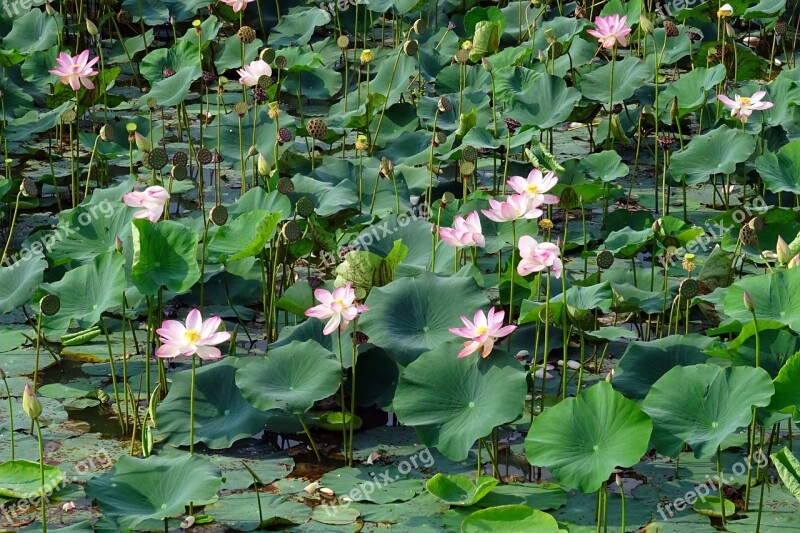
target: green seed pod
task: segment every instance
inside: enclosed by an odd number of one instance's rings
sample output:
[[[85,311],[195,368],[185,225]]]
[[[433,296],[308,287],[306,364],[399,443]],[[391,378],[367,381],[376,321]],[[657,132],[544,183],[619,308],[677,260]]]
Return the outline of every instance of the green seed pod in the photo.
[[[60,303],[60,298],[55,295],[49,294],[41,298],[39,303],[40,309],[43,315],[48,316],[54,316],[59,312],[61,304]]]
[[[196,157],[199,164],[204,165],[210,164],[212,161],[213,155],[209,149],[205,148],[200,148],[196,153]]]
[[[679,295],[686,300],[690,300],[699,294],[699,284],[697,280],[693,278],[684,279],[680,284],[679,289]]]
[[[160,170],[164,168],[168,163],[168,157],[166,151],[161,147],[155,147],[148,155],[148,160],[150,168],[156,170]]]
[[[184,165],[174,165],[170,172],[171,177],[177,181],[182,181],[188,178],[188,167]]]
[[[608,250],[602,250],[597,254],[596,259],[596,263],[599,269],[605,270],[611,268],[614,262],[615,258],[613,253]]]
[[[314,202],[308,197],[303,197],[299,198],[295,206],[295,210],[298,215],[307,218],[313,214],[315,209]]]
[[[288,220],[283,226],[282,230],[282,234],[287,241],[291,243],[299,241],[303,237],[303,232],[298,223],[293,220]]]
[[[294,184],[291,179],[286,177],[283,177],[278,180],[277,185],[277,189],[280,193],[284,195],[288,195],[294,192]]]
[[[209,218],[211,222],[218,226],[224,226],[228,219],[228,212],[227,208],[223,205],[218,205],[210,210]]]

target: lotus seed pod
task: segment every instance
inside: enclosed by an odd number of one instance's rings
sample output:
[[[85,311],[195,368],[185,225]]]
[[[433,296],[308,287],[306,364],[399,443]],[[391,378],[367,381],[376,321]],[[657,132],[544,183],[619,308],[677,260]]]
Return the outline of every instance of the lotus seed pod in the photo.
[[[367,64],[371,63],[374,59],[374,53],[369,49],[364,49],[361,53],[359,58],[361,63],[363,64]]]
[[[260,59],[268,63],[272,63],[276,57],[275,49],[268,47],[262,50],[259,55]]]
[[[663,23],[663,27],[667,36],[674,37],[679,35],[679,30],[677,26],[674,21],[670,19],[666,19]]]
[[[151,165],[150,167],[149,156],[149,152],[142,152],[141,156],[141,160],[142,164],[145,168],[153,170],[152,169]]]
[[[184,166],[188,165],[188,155],[182,151],[177,151],[173,156],[172,161],[173,165],[178,166]]]
[[[42,404],[35,394],[30,385],[26,383],[23,394],[22,405],[22,409],[31,420],[37,419],[41,414],[43,410]]]
[[[121,24],[129,24],[133,22],[133,18],[129,12],[125,10],[121,10],[117,13],[116,18],[117,22]]]
[[[276,187],[279,192],[284,195],[288,195],[294,192],[294,184],[291,178],[283,177],[278,180]]]
[[[455,60],[457,63],[464,64],[469,60],[469,51],[466,50],[462,48],[462,49],[457,50],[459,51],[455,54]]]
[[[43,315],[48,316],[54,316],[59,312],[60,308],[60,298],[55,295],[49,294],[41,298],[39,302],[40,309]]]
[[[228,212],[227,208],[223,205],[217,205],[210,210],[209,216],[209,220],[214,224],[218,226],[224,226],[228,219]]]
[[[315,206],[313,201],[309,197],[303,196],[297,202],[295,206],[295,210],[298,215],[307,218],[313,214],[315,210]]]
[[[282,232],[283,237],[290,243],[299,241],[302,238],[303,234],[302,230],[297,222],[293,220],[289,220],[283,225]]]
[[[782,36],[786,35],[787,31],[787,24],[782,20],[780,20],[775,23],[774,30],[776,35],[778,36]]]
[[[22,180],[20,189],[23,196],[30,197],[38,197],[38,190],[33,180],[29,177],[24,177]]]
[[[266,75],[263,75],[258,78],[257,82],[257,86],[261,89],[265,91],[272,85],[273,81],[271,77]]]
[[[254,29],[248,26],[243,26],[237,31],[237,36],[240,42],[246,45],[252,43],[256,38],[256,33]]]
[[[278,139],[280,144],[284,144],[290,142],[293,138],[293,136],[289,129],[284,127],[280,127],[278,131]]]
[[[750,246],[755,245],[758,241],[757,233],[748,223],[740,228],[739,237],[740,241],[745,245]]]
[[[447,139],[447,134],[441,130],[437,130],[437,131],[434,137],[434,145],[437,147],[445,143]]]
[[[337,39],[336,41],[337,47],[343,50],[347,50],[350,44],[350,40],[348,36],[344,35],[340,35]]]
[[[99,133],[100,139],[106,142],[112,142],[114,139],[114,130],[107,125],[101,127]]]
[[[168,163],[168,157],[166,151],[161,147],[157,147],[150,151],[148,155],[149,167],[155,170],[160,170],[164,168]]]
[[[157,101],[155,98],[151,97],[147,99],[146,103],[149,109],[152,111],[157,107]]]
[[[216,77],[213,72],[204,70],[202,74],[202,76],[201,80],[204,85],[209,86],[215,81]]]
[[[462,176],[471,176],[475,172],[476,168],[474,162],[463,160],[459,160],[459,171]]]
[[[689,278],[682,281],[679,287],[679,295],[686,300],[690,300],[695,297],[699,294],[699,284],[697,280],[692,278]]]
[[[412,27],[412,29],[416,34],[421,36],[425,34],[428,29],[427,21],[421,18],[415,21]]]
[[[466,145],[462,147],[462,157],[465,161],[474,162],[478,159],[478,152],[476,148],[470,145]]]
[[[284,69],[288,66],[288,62],[286,57],[282,55],[277,55],[274,60],[274,63],[277,69]]]
[[[313,138],[318,140],[324,138],[328,131],[327,126],[321,119],[316,118],[308,121],[306,127],[309,135]]]
[[[438,101],[437,105],[437,109],[439,113],[443,113],[452,111],[453,107],[452,103],[449,99],[445,97],[441,97]]]
[[[233,105],[234,112],[238,115],[239,119],[244,117],[248,110],[248,104],[242,101],[238,101]]]
[[[419,49],[419,45],[418,41],[412,39],[405,42],[403,46],[403,52],[408,56],[412,56],[412,57],[417,55]]]
[[[182,181],[188,178],[188,169],[186,165],[174,165],[170,172],[171,177],[177,181]]]
[[[269,175],[271,171],[271,167],[269,163],[263,154],[259,153],[258,157],[257,166],[257,171],[260,176],[265,177]]]
[[[77,119],[77,115],[74,109],[70,109],[72,108],[66,110],[61,114],[60,119],[61,123],[65,124],[69,124],[73,123]]]
[[[212,155],[211,151],[204,147],[199,149],[196,153],[196,157],[199,164],[204,165],[210,164],[212,161]]]
[[[596,259],[596,263],[599,269],[604,270],[611,268],[614,262],[615,258],[613,253],[608,250],[603,250],[597,254]]]

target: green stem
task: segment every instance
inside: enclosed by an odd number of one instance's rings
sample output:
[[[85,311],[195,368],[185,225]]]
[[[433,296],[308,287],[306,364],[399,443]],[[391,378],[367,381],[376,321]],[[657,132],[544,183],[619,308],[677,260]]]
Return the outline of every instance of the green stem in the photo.
[[[10,389],[5,375],[4,373],[2,377],[6,390],[9,413],[10,445],[11,443],[11,461],[15,461],[15,431],[14,427],[13,406],[12,397],[10,393]]]
[[[191,377],[190,400],[190,424],[189,453],[194,454],[194,406],[195,388],[196,366],[196,354],[191,354]]]
[[[34,420],[36,426],[38,439],[38,446],[40,465],[41,499],[39,503],[41,508],[42,530],[43,533],[47,533],[46,501],[44,462],[43,441],[40,424],[38,418]]]

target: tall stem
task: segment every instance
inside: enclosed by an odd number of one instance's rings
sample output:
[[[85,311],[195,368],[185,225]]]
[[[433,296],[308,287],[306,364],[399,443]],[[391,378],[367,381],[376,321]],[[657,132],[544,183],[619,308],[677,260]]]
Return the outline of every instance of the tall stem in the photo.
[[[44,464],[43,439],[42,437],[41,428],[38,418],[34,420],[37,431],[40,468],[41,497],[40,502],[42,525],[42,532],[47,533],[46,500]]]

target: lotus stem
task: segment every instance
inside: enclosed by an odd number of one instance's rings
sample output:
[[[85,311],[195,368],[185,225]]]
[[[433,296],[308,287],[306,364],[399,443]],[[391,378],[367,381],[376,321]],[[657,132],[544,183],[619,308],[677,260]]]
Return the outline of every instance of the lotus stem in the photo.
[[[114,361],[114,357],[108,330],[104,320],[101,315],[100,320],[100,324],[105,337],[109,358],[109,362],[111,373],[113,393],[114,395],[116,407],[121,429],[124,431],[124,423],[122,413],[120,406],[120,398],[118,392],[115,366]],[[124,316],[123,321],[124,323]]]
[[[190,399],[190,419],[189,424],[190,428],[189,445],[189,453],[194,454],[194,418],[195,414],[194,407],[195,390],[196,368],[196,354],[192,354],[191,359],[191,376]]]
[[[321,463],[321,457],[318,451],[318,449],[312,436],[306,424],[301,415],[297,415],[299,421],[302,427],[305,434],[309,440],[309,442],[316,457],[318,463]],[[259,511],[260,509],[260,502],[259,504]]]
[[[1,372],[6,391],[9,413],[9,426],[10,434],[11,456],[11,461],[15,461],[15,431],[14,427],[13,404],[9,386],[7,380],[6,374],[3,372]]]
[[[39,504],[41,509],[42,529],[42,533],[47,533],[46,501],[47,501],[45,484],[44,461],[43,440],[40,423],[38,417],[33,421],[37,430],[38,443],[40,474],[41,491]]]
[[[355,398],[356,396],[356,370],[357,348],[357,326],[358,318],[356,317],[353,322],[352,352],[351,375],[351,386],[350,409],[349,438],[349,448],[348,465],[352,466],[353,461],[354,443]]]
[[[717,481],[718,491],[720,502],[721,522],[724,527],[726,521],[725,510],[725,501],[723,485],[723,481],[721,469],[721,450],[718,445],[716,452],[716,459]]]

